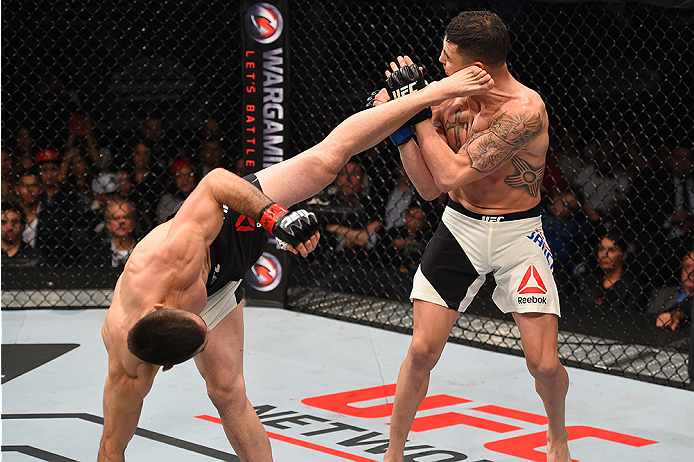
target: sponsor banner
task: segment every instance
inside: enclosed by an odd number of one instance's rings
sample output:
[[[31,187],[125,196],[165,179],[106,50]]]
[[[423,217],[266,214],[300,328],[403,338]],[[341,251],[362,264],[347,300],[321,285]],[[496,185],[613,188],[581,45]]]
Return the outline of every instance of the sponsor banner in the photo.
[[[242,55],[242,152],[244,160],[244,174],[253,173],[283,160],[287,151],[288,135],[286,122],[288,118],[288,78],[289,66],[288,57],[287,4],[286,0],[272,0],[268,2],[254,2],[244,1],[241,9],[243,50]]]
[[[266,250],[247,273],[244,277],[245,295],[247,303],[265,306],[272,306],[283,307],[287,285],[287,270],[289,262],[289,253],[278,248],[276,242],[273,237],[268,243]]]
[[[284,160],[288,144],[287,122],[288,118],[288,73],[289,69],[288,54],[289,46],[287,30],[287,0],[271,0],[266,2],[256,2],[244,1],[241,8],[242,58],[242,123],[241,150],[244,162],[244,175],[256,172]],[[264,253],[244,278],[247,301],[266,306],[283,306],[286,290],[286,268],[289,260],[288,253],[277,248],[273,239]]]

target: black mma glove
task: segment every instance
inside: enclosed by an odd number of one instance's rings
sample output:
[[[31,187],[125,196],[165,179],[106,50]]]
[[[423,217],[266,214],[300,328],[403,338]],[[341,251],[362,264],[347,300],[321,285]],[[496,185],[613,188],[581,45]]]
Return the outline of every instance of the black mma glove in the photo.
[[[423,88],[427,85],[423,73],[415,63],[411,65],[404,66],[393,72],[386,80],[386,89],[392,100]],[[431,108],[425,108],[413,117],[404,125],[390,136],[391,141],[397,146],[401,146],[410,140],[414,134],[412,126],[432,116]]]
[[[426,86],[426,82],[423,73],[415,63],[410,65],[401,67],[393,72],[386,80],[386,89],[391,99],[395,99],[423,88]]]
[[[295,248],[299,245],[309,240],[319,229],[319,223],[314,213],[303,210],[299,210],[291,212],[276,203],[271,202],[262,210],[259,222],[269,232],[275,236],[280,246],[284,248],[283,244],[288,244]]]
[[[367,98],[365,108],[369,109],[375,106],[374,105],[376,97],[380,91],[381,90],[374,90]]]

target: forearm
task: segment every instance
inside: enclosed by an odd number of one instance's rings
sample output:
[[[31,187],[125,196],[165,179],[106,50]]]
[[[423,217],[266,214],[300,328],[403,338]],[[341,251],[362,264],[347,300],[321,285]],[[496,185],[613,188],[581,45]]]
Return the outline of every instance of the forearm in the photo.
[[[423,158],[420,148],[416,142],[411,141],[399,147],[400,156],[405,170],[412,183],[421,197],[426,200],[433,200],[440,196],[441,192],[438,188],[430,170]]]
[[[207,189],[215,202],[221,206],[226,205],[239,213],[250,217],[256,220],[259,219],[262,211],[268,204],[272,202],[265,194],[253,185],[231,172],[220,168],[213,170],[204,177],[200,184]]]
[[[486,175],[472,169],[470,159],[464,152],[464,148],[457,152],[447,144],[436,131],[431,123],[425,121],[416,125],[415,129],[422,159],[428,168],[434,182],[439,191],[448,192]]]
[[[134,435],[136,430],[140,415],[143,401],[138,397],[132,397],[125,408],[117,403],[122,402],[126,397],[118,396],[109,379],[107,378],[104,390],[103,402],[104,420],[102,437],[97,458],[98,462],[125,461],[124,455],[127,445]]]

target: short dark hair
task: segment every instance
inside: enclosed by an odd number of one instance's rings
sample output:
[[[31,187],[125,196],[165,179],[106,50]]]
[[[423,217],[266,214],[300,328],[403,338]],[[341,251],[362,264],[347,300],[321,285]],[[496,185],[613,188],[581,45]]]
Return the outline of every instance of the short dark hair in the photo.
[[[128,348],[133,355],[145,362],[157,365],[170,366],[184,362],[193,357],[204,343],[207,336],[207,329],[197,322],[192,313],[178,309],[171,309],[163,308],[148,314],[139,320],[129,331],[127,339]]]
[[[13,212],[19,215],[21,222],[26,226],[26,217],[24,209],[16,203],[4,200],[3,200],[0,206],[2,212]]]
[[[445,39],[458,47],[458,51],[473,59],[493,67],[505,64],[510,46],[510,34],[508,28],[498,15],[489,11],[465,11],[457,15],[447,26],[445,32]]]

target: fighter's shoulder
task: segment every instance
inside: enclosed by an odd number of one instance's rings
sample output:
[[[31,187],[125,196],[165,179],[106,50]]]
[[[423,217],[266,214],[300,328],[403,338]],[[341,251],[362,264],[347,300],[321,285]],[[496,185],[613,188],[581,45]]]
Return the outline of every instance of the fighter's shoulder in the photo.
[[[432,110],[441,112],[442,113],[452,113],[456,112],[460,110],[467,110],[469,107],[469,101],[468,97],[459,97],[450,99],[444,101],[437,106],[433,107]]]
[[[535,91],[527,87],[521,85],[518,91],[514,93],[513,97],[501,105],[498,112],[501,113],[506,112],[512,114],[539,114],[539,116],[546,120],[546,109],[545,104],[541,96]]]

